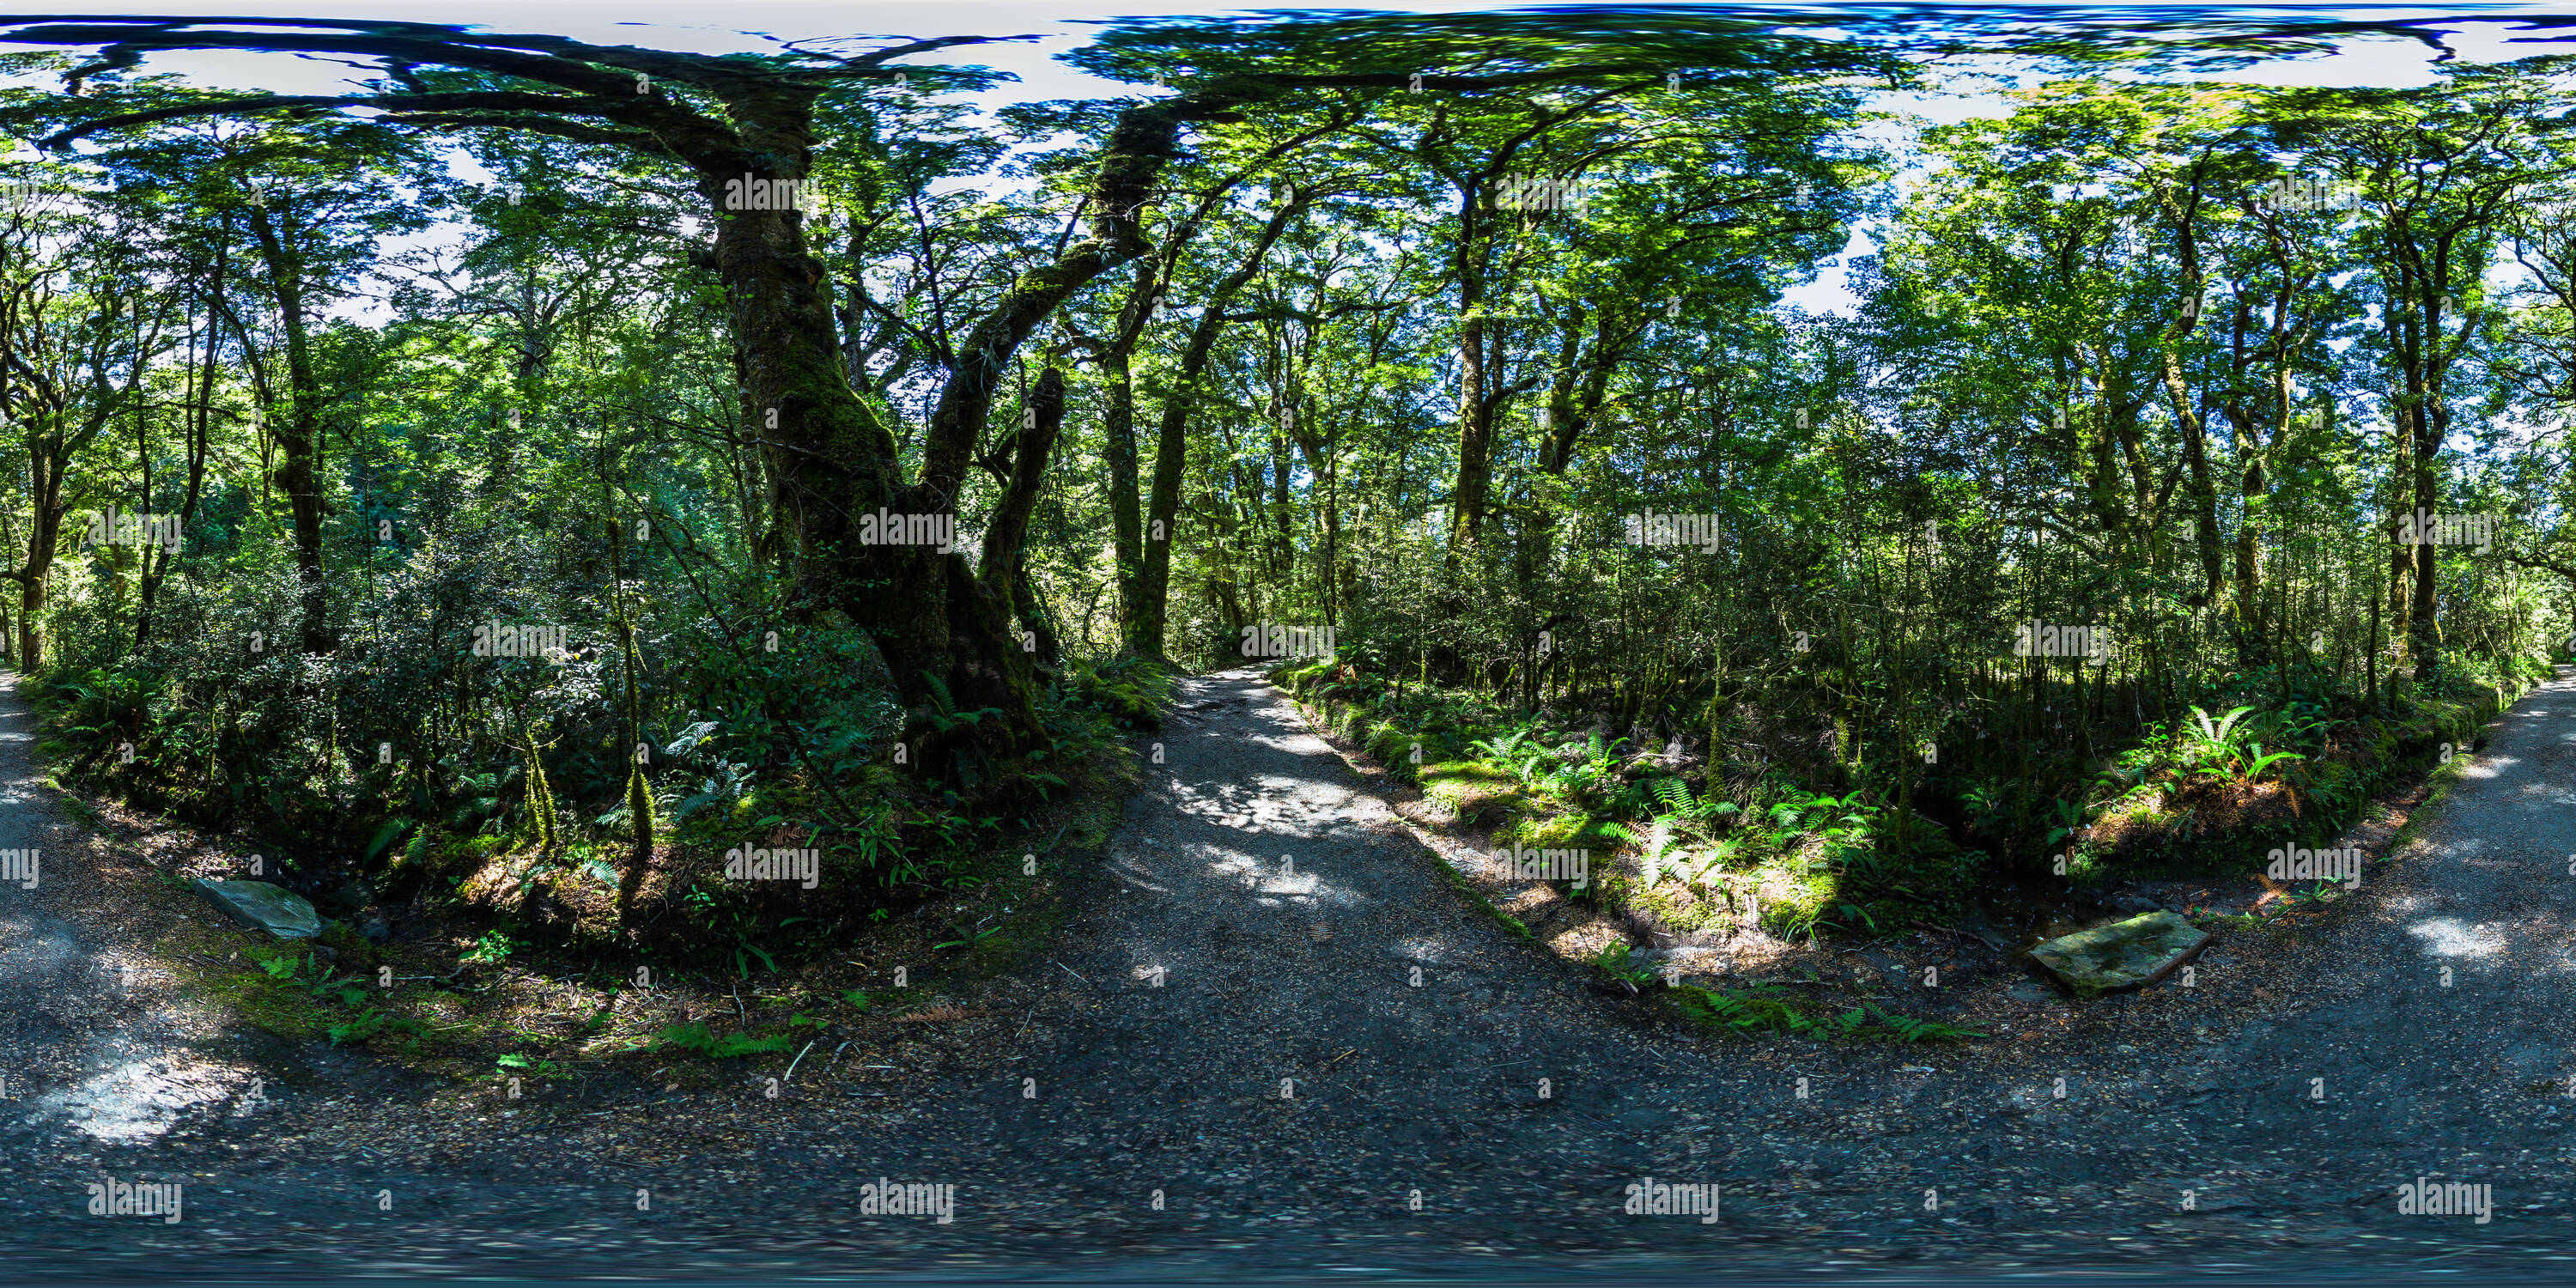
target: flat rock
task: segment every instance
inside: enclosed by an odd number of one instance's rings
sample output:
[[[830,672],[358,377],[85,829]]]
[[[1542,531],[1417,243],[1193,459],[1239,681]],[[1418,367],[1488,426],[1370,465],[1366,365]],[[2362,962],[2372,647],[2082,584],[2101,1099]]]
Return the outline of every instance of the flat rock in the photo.
[[[310,901],[271,883],[235,880],[217,881],[199,879],[192,883],[209,901],[244,926],[264,929],[281,939],[311,939],[321,934],[322,922]]]
[[[2056,976],[2078,990],[2095,991],[2149,984],[2160,980],[2208,944],[2212,937],[2172,911],[2160,910],[2049,940],[2031,950],[2032,957]]]

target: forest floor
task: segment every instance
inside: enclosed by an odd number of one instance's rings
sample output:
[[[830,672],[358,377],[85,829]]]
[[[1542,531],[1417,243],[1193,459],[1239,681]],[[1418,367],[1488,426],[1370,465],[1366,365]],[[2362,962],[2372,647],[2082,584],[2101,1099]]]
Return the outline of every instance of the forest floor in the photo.
[[[1963,1043],[1832,1042],[1708,1031],[1513,932],[1459,885],[1396,812],[1403,795],[1349,765],[1254,673],[1190,677],[1117,834],[1065,898],[1053,948],[1010,975],[944,992],[945,1012],[767,1092],[786,1057],[726,1062],[727,1075],[670,1081],[627,1060],[505,1100],[490,1082],[443,1078],[344,1049],[282,1041],[186,986],[188,965],[249,941],[41,775],[22,700],[0,697],[0,847],[42,847],[39,888],[0,890],[0,1278],[509,1275],[763,1278],[907,1271],[953,1277],[1678,1277],[1719,1268],[1757,1279],[1840,1271],[1989,1276],[2086,1265],[2111,1274],[2501,1270],[2545,1278],[2576,1265],[2576,1103],[2564,1016],[2576,1009],[2576,679],[2528,695],[2355,893],[2278,927],[2221,932],[2186,989],[2170,985],[2078,1003],[1927,941],[1923,962],[1956,961],[1939,1000],[1892,978],[1921,964],[1903,956],[1835,985],[1918,1013],[1966,1015],[1991,1035]],[[86,1216],[85,1183],[183,1182],[182,1221]],[[2493,1185],[2492,1218],[2399,1215],[2395,1188],[2416,1178]],[[953,1219],[862,1214],[860,1185],[877,1180],[954,1185]],[[1717,1183],[1722,1217],[1627,1215],[1627,1185]]]

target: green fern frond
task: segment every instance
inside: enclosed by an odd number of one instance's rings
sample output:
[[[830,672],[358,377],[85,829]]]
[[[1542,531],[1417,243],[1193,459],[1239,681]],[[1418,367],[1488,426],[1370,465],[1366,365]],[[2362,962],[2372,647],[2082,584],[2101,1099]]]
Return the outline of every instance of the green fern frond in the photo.
[[[955,704],[952,695],[942,679],[936,675],[925,671],[924,676],[931,694],[935,711],[942,716],[953,716],[955,712]]]

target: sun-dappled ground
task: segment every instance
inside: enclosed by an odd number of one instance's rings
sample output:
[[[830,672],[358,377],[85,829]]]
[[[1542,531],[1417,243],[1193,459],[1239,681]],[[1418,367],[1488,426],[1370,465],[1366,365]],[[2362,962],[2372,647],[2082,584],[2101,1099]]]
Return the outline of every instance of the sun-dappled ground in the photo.
[[[289,1043],[150,963],[250,943],[136,861],[79,860],[92,829],[50,818],[14,700],[0,716],[0,780],[65,861],[37,890],[0,893],[11,958],[0,1059],[10,1070],[0,1263],[15,1275],[72,1275],[184,1256],[201,1269],[728,1273],[1057,1264],[1162,1276],[1281,1264],[1646,1275],[1717,1266],[2115,1264],[2172,1268],[2225,1261],[2326,1268],[2440,1255],[2448,1265],[2537,1257],[2569,1235],[2568,1054],[2556,1020],[2576,998],[2566,855],[2576,852],[2576,682],[2551,683],[2509,712],[2448,797],[2352,895],[2288,926],[2221,934],[2195,982],[2080,1003],[2023,994],[2013,1030],[1968,1043],[1822,1042],[1699,1027],[1514,933],[1447,878],[1382,795],[1255,675],[1189,678],[1167,728],[1137,740],[1145,777],[1114,837],[1069,884],[1055,941],[991,980],[957,977],[838,1053],[773,1053],[575,1067],[511,1100],[492,1080],[443,1079],[318,1042]],[[185,1183],[184,1220],[87,1217],[82,1185],[98,1176]],[[2399,1215],[2395,1187],[2419,1176],[2493,1185],[2493,1219]],[[953,1186],[951,1219],[863,1213],[860,1185],[878,1180]],[[1717,1183],[1720,1219],[1626,1213],[1627,1185]],[[2000,969],[1962,987],[2012,988]]]

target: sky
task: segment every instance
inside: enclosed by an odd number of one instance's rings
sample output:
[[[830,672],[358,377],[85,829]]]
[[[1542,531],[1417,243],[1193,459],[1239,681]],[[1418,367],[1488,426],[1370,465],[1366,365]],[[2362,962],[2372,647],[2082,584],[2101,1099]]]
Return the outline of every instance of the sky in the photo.
[[[908,38],[960,34],[1037,36],[1032,42],[991,45],[960,55],[1018,75],[1020,82],[995,92],[999,101],[1093,96],[1120,88],[1055,62],[1055,56],[1081,43],[1099,19],[1193,12],[1172,0],[972,0],[863,4],[818,0],[647,0],[497,3],[492,0],[327,0],[299,3],[208,3],[203,0],[152,0],[141,5],[46,4],[51,13],[107,15],[140,11],[182,16],[256,13],[267,17],[392,18],[561,35],[603,44],[632,44],[704,52],[759,50],[778,40],[811,40],[873,35]],[[184,72],[209,84],[292,93],[331,92],[351,71],[343,64],[262,54],[174,53],[153,56],[149,67]],[[2338,57],[2294,61],[2235,75],[2236,79],[2270,83],[2402,84],[2424,80],[2430,52],[2411,42],[2356,40]],[[1463,0],[1356,1],[1348,7],[1395,12],[1460,12],[1511,7]],[[2499,52],[2500,27],[2463,27],[2459,48],[2470,59]],[[1250,6],[1196,10],[1212,14],[1255,12]]]
[[[558,35],[594,42],[714,53],[775,49],[775,42],[878,36],[894,39],[961,34],[1037,37],[933,55],[941,61],[976,61],[1019,78],[971,98],[987,110],[1012,102],[1131,94],[1135,89],[1089,76],[1056,60],[1097,31],[1097,19],[1193,12],[1172,0],[967,0],[862,4],[816,0],[645,0],[497,3],[492,0],[439,0],[435,3],[371,0],[238,4],[155,0],[139,5],[48,4],[53,13],[134,13],[213,17],[249,12],[268,17],[395,18]],[[2433,80],[2431,51],[2412,41],[2354,38],[2330,56],[2285,60],[2227,74],[2226,79],[2262,84],[2417,85]],[[359,70],[344,61],[270,54],[185,52],[154,55],[147,70],[177,72],[209,86],[300,94],[344,93]],[[2004,113],[1999,77],[2011,71],[2003,62],[1951,63],[1943,93],[1877,94],[1873,105],[1935,125]],[[1809,312],[1848,312],[1858,302],[1846,286],[1847,260],[1875,249],[1872,224],[1857,226],[1844,253],[1782,302]],[[2463,57],[2474,61],[2537,50],[2500,43],[2507,29],[2491,24],[2459,27],[2453,43]],[[1367,3],[1369,10],[1422,13],[1485,10],[1509,6],[1458,0]],[[1876,139],[1904,157],[1912,125],[1890,121]],[[2337,10],[2346,17],[2399,13],[2385,8]],[[1197,10],[1210,15],[1253,10],[1229,8]]]

